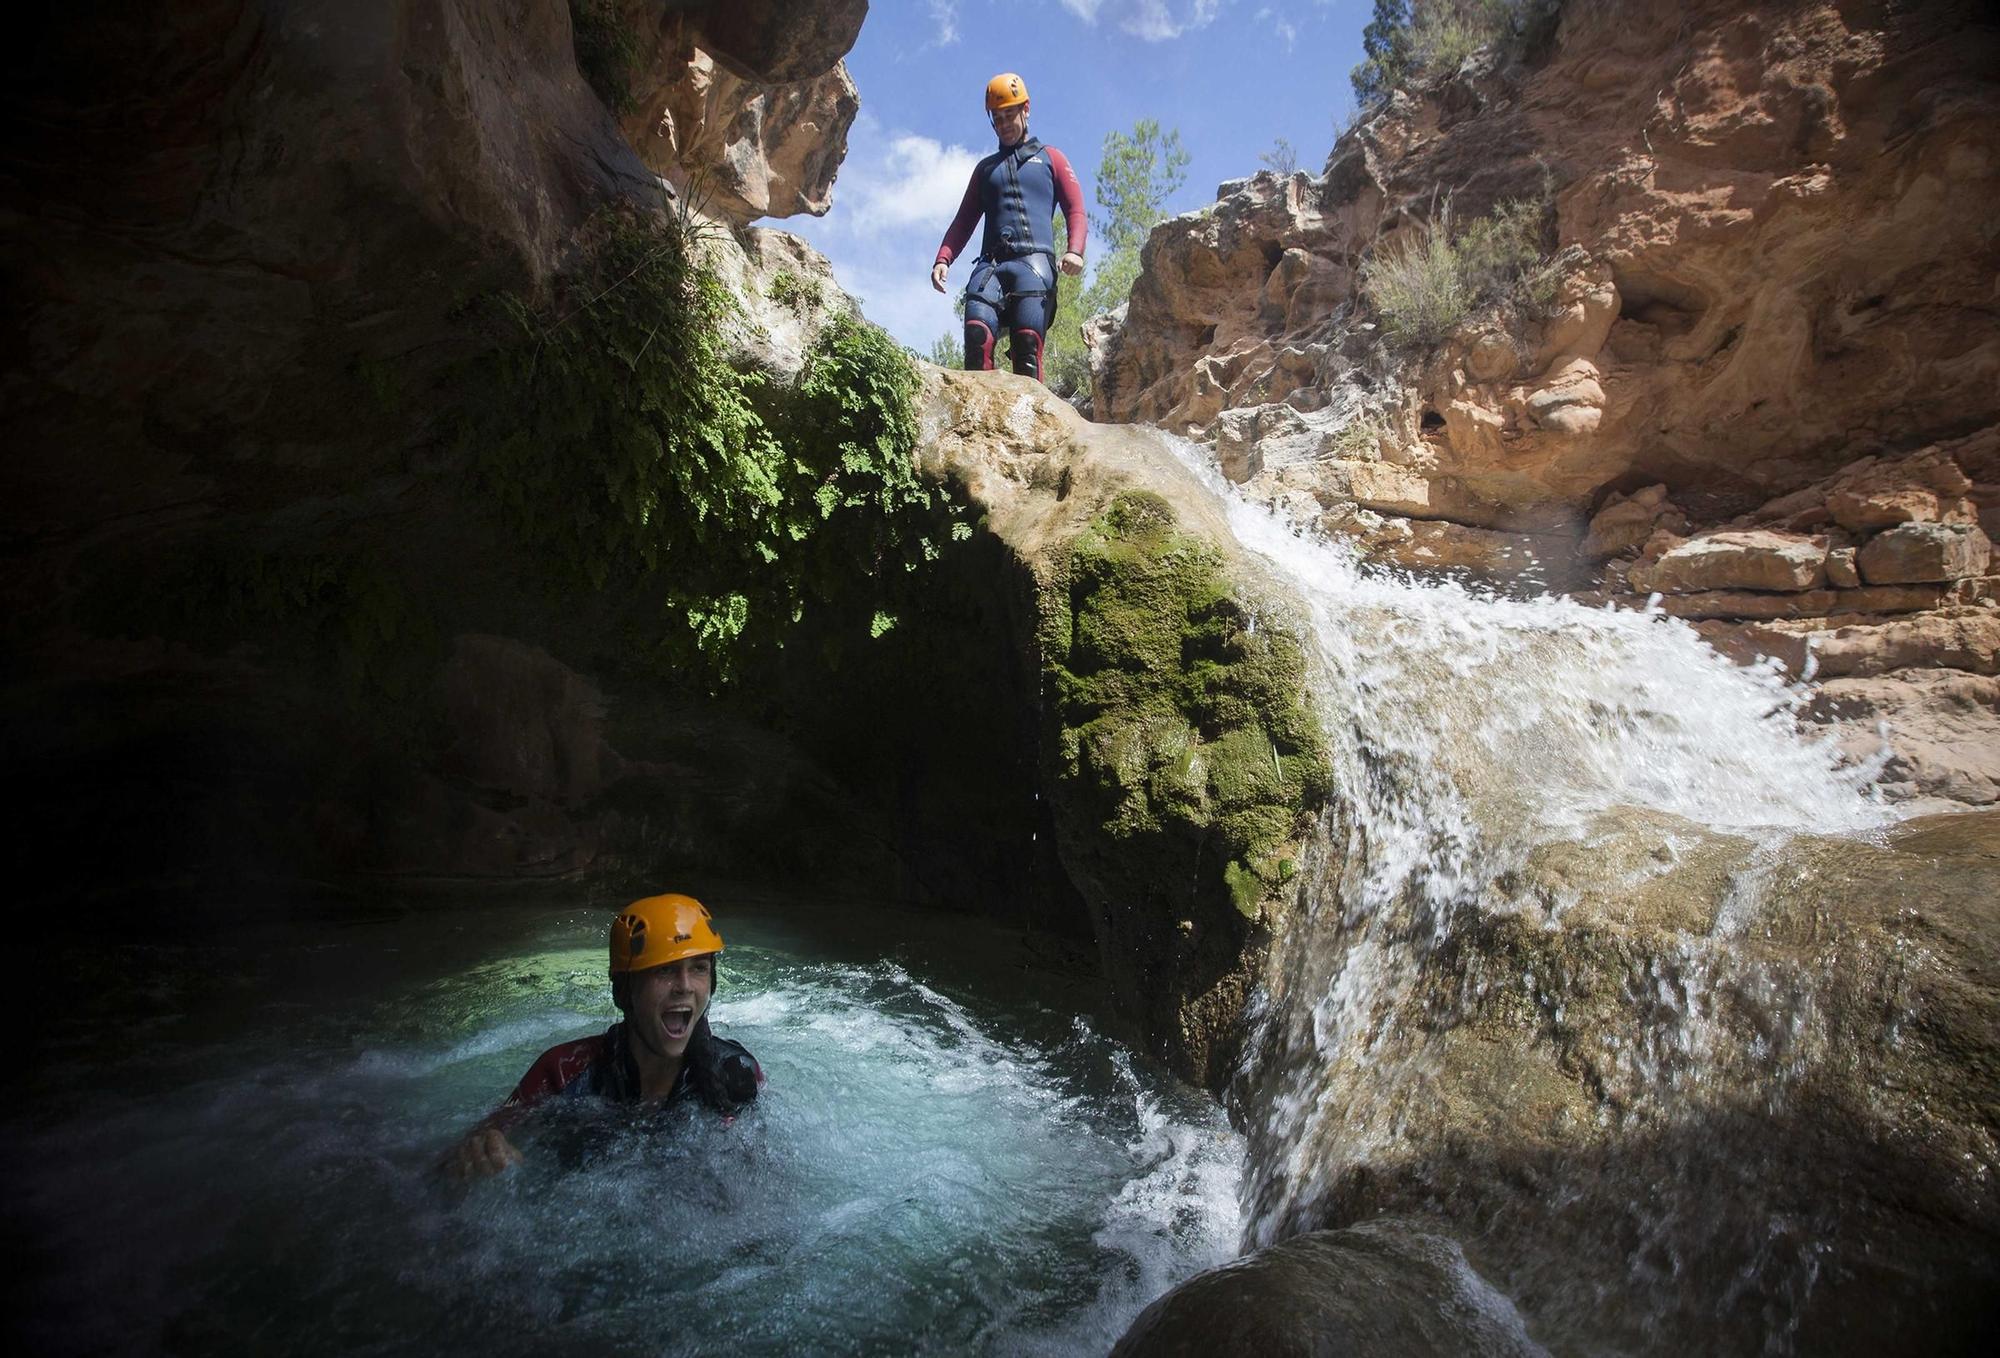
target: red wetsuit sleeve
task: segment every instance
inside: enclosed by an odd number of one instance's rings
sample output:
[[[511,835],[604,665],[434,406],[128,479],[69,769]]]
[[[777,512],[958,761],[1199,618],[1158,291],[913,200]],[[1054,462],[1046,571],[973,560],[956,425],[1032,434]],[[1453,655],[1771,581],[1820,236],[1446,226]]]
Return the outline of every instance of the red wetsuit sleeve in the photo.
[[[507,1131],[517,1124],[537,1105],[558,1094],[603,1055],[606,1039],[602,1034],[555,1046],[544,1052],[533,1064],[504,1103],[481,1123],[481,1127]]]
[[[1067,235],[1067,251],[1083,256],[1087,239],[1087,220],[1080,183],[1067,157],[1054,147],[1047,147],[1050,163],[1054,172],[1057,199],[1064,216]]]
[[[973,171],[959,209],[948,229],[935,257],[934,263],[951,263],[969,239],[973,229],[982,214],[980,198],[980,180],[984,162]]]

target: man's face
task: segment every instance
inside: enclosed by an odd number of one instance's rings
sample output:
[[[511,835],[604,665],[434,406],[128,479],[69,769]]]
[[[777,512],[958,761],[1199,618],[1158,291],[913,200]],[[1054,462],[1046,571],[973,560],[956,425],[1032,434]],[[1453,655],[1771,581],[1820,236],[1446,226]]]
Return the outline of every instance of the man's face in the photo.
[[[1008,147],[1019,144],[1025,137],[1028,120],[1028,105],[1024,103],[995,111],[992,115],[992,123],[1002,145]]]
[[[684,1054],[697,1021],[701,1018],[711,997],[713,981],[713,954],[687,958],[633,974],[627,1013],[628,1031],[646,1050],[659,1058],[677,1058]]]

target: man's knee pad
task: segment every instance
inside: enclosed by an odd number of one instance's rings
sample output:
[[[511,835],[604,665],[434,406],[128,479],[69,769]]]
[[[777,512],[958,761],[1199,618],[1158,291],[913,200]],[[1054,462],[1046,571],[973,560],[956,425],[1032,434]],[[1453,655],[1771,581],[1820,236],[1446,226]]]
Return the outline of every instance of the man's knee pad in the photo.
[[[985,322],[968,314],[964,324],[964,367],[971,371],[992,371],[996,336],[994,328]]]
[[[1042,358],[1044,338],[1040,331],[1018,326],[1011,329],[1010,356],[1014,373],[1042,379]]]

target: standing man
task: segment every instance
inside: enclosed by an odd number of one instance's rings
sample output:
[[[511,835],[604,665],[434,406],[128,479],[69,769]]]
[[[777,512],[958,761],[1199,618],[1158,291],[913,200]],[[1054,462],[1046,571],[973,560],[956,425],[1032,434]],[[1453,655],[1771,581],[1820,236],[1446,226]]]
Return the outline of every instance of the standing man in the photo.
[[[521,1161],[522,1156],[507,1134],[540,1104],[556,1099],[591,1096],[613,1102],[671,1104],[693,1098],[726,1115],[755,1099],[765,1077],[744,1046],[711,1033],[706,1012],[717,983],[716,960],[724,945],[706,909],[695,899],[675,893],[636,900],[615,918],[610,929],[609,968],[614,1002],[625,1018],[603,1034],[561,1044],[539,1057],[507,1100],[447,1155],[442,1167],[451,1176],[465,1181],[493,1175]]]
[[[1073,277],[1083,273],[1087,223],[1080,185],[1065,155],[1027,135],[1030,96],[1017,74],[1004,73],[987,82],[984,103],[1000,147],[976,165],[959,209],[937,253],[931,273],[932,287],[943,293],[948,270],[983,214],[985,224],[980,252],[966,289],[964,323],[965,367],[969,370],[992,370],[997,337],[1003,323],[1011,332],[1010,355],[1014,372],[1041,378],[1043,345],[1057,305],[1057,267]],[[1058,266],[1052,219],[1059,206],[1064,216],[1067,241]]]

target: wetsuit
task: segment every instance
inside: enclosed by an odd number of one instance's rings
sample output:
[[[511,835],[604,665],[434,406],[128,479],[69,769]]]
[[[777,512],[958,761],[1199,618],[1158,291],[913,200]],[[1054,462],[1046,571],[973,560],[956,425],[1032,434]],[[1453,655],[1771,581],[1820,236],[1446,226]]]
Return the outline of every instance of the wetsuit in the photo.
[[[505,1102],[482,1122],[481,1127],[509,1131],[538,1106],[551,1100],[591,1096],[622,1103],[639,1101],[639,1076],[622,1021],[599,1035],[561,1044],[546,1051],[534,1063]],[[743,1045],[713,1035],[704,1014],[690,1039],[680,1074],[665,1103],[671,1105],[692,1097],[727,1116],[755,1099],[765,1079],[760,1067]]]
[[[1041,378],[1044,341],[1055,312],[1058,254],[1053,238],[1053,215],[1059,206],[1064,215],[1068,252],[1083,255],[1088,228],[1080,184],[1065,155],[1030,136],[1013,148],[1001,148],[976,165],[960,207],[938,250],[935,263],[950,264],[969,240],[974,224],[984,217],[981,250],[965,292],[964,340],[966,369],[992,370],[996,340],[1003,322],[1012,332],[1011,358],[1014,371]]]

